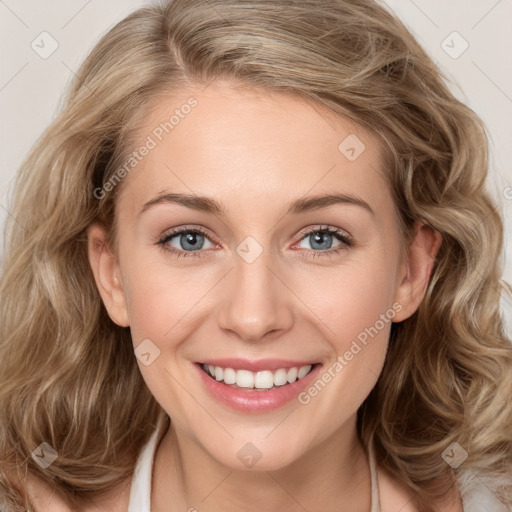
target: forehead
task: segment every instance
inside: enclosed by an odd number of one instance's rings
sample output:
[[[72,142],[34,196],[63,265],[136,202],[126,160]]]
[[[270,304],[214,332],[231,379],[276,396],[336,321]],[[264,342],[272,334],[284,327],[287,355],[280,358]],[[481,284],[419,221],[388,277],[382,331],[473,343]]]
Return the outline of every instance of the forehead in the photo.
[[[303,195],[336,191],[356,195],[363,193],[368,201],[378,207],[391,200],[382,167],[381,147],[375,136],[347,118],[334,113],[326,107],[304,99],[296,95],[236,87],[227,82],[217,81],[207,87],[191,87],[176,93],[160,96],[153,101],[136,133],[134,148],[138,159],[137,164],[124,181],[120,198],[133,213],[147,200],[164,190],[216,197],[240,211],[251,206],[246,200],[252,197],[252,206],[264,200],[270,205],[277,206]]]

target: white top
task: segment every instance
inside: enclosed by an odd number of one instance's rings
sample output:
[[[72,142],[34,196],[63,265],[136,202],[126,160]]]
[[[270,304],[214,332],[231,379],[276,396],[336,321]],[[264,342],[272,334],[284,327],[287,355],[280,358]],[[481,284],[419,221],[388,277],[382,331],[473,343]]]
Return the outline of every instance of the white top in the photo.
[[[151,489],[153,466],[156,449],[159,441],[167,429],[169,422],[168,416],[164,416],[166,421],[160,421],[160,422],[148,441],[143,447],[140,453],[135,467],[130,490],[130,494],[127,512],[151,512],[150,504],[151,498]]]
[[[137,461],[132,480],[128,508],[127,512],[151,512],[151,488],[154,457],[158,443],[168,427],[168,421],[162,421],[142,449]],[[472,472],[462,471],[457,478],[462,498],[464,512],[512,512],[511,508],[506,506],[496,498],[484,481]],[[380,512],[380,507],[377,470],[375,463],[373,450],[369,450],[369,462],[371,477],[371,512]]]

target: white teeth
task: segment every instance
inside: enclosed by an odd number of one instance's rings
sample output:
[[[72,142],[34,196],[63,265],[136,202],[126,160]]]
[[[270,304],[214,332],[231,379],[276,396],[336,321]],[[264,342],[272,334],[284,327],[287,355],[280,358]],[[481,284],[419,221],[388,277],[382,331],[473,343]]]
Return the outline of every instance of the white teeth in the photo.
[[[287,371],[284,369],[278,369],[274,374],[274,385],[279,386],[285,385],[287,382]]]
[[[311,371],[313,365],[306,365],[301,367],[283,368],[274,371],[266,370],[257,372],[253,372],[246,370],[235,370],[231,368],[223,368],[218,366],[208,365],[203,365],[203,368],[207,373],[218,381],[224,381],[225,384],[235,384],[239,387],[243,388],[270,389],[276,386],[282,386],[295,381],[304,377]]]
[[[237,376],[235,371],[231,368],[227,368],[225,369],[224,370],[224,382],[227,384],[235,384],[237,379]]]
[[[256,374],[255,383],[255,387],[259,389],[268,389],[272,388],[274,384],[274,380],[273,375],[271,371],[261,371]]]
[[[287,373],[287,381],[288,383],[292,383],[296,381],[297,380],[298,372],[298,368],[296,367],[292,367],[294,368],[290,368]]]
[[[245,370],[238,370],[236,373],[237,377],[236,378],[236,382],[237,386],[247,388],[253,388],[255,379],[254,375],[252,372]]]
[[[300,368],[298,372],[298,379],[300,379],[307,375],[311,369],[312,366],[311,365],[307,365]]]

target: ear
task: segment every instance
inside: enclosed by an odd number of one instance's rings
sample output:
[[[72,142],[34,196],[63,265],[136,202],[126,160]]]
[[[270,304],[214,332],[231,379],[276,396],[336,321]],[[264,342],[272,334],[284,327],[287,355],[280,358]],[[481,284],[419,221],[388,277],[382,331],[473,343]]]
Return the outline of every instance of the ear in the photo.
[[[408,248],[407,254],[401,268],[400,279],[395,294],[395,301],[402,306],[401,311],[396,314],[394,318],[394,322],[400,322],[411,316],[418,308],[425,295],[437,252],[441,244],[442,240],[440,233],[423,223],[416,222],[414,226],[414,233],[413,238]]]
[[[103,225],[99,223],[93,223],[87,228],[88,246],[88,256],[97,287],[110,317],[117,325],[124,327],[129,326],[129,323],[125,296],[119,266],[116,258],[108,246],[107,239],[107,232]]]

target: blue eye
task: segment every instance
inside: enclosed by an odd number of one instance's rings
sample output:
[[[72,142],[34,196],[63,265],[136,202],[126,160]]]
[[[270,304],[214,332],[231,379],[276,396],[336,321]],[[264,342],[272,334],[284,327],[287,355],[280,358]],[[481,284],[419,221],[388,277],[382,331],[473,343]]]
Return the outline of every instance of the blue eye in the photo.
[[[201,249],[214,247],[214,245],[208,238],[206,234],[201,230],[196,228],[192,229],[185,228],[181,228],[164,236],[158,243],[162,245],[163,248],[171,252],[182,254],[186,256],[192,256],[195,254],[183,254],[189,252],[195,252]],[[205,246],[205,242],[210,244],[210,247]]]
[[[306,252],[313,258],[336,255],[352,247],[353,243],[351,237],[347,234],[339,229],[333,227],[325,226],[319,228],[311,229],[302,233],[303,236],[296,246],[300,246],[302,242],[307,241],[310,245],[311,249]],[[332,248],[333,241],[337,241],[340,243]]]
[[[312,249],[319,250],[327,250],[331,248],[334,241],[338,241],[340,246],[341,245],[348,242],[346,238],[338,235],[337,231],[332,232],[326,229],[312,231],[307,235],[300,241],[302,242],[307,240],[309,243]]]

